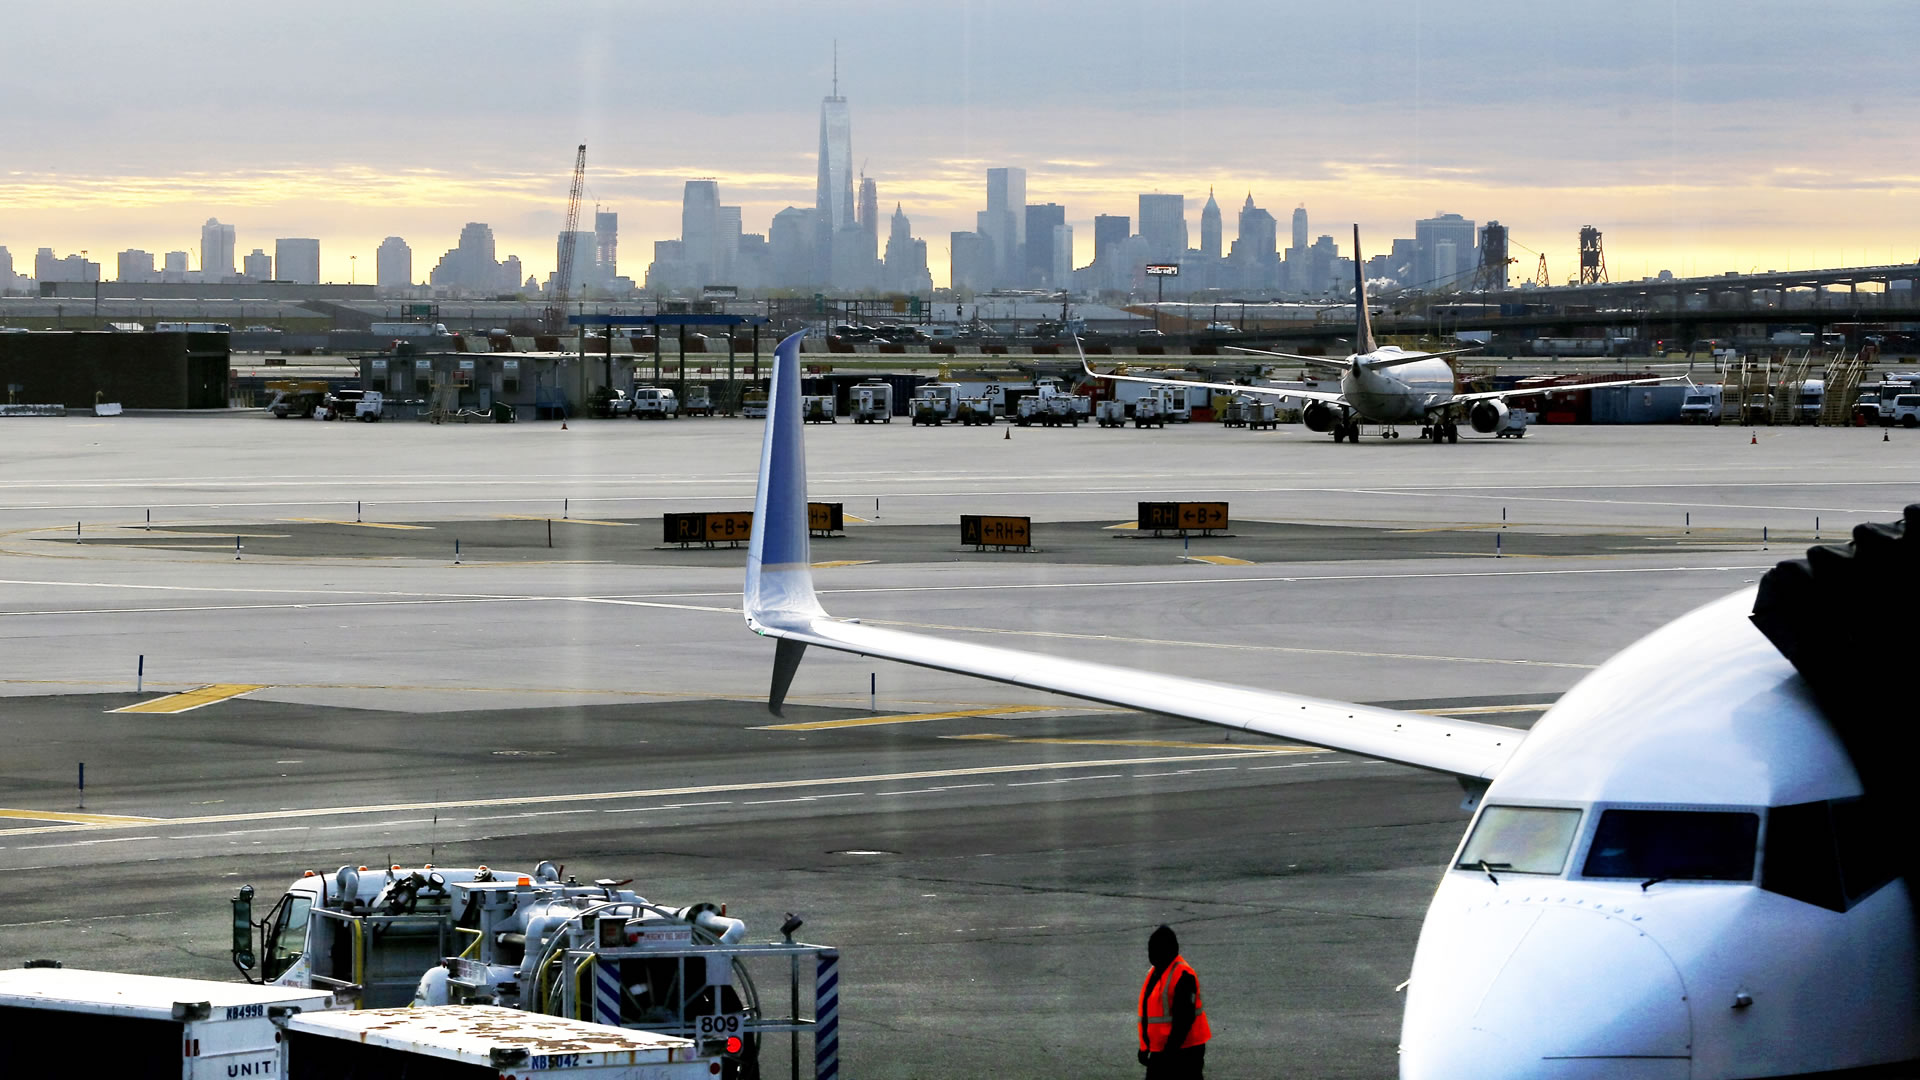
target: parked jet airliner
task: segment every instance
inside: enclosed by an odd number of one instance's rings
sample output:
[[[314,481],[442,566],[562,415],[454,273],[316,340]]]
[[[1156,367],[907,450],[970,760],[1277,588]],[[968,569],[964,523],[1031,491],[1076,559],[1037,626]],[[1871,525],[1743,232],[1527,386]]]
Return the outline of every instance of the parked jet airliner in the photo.
[[[1096,373],[1081,354],[1083,368],[1092,377],[1121,381],[1212,389],[1231,393],[1273,395],[1284,401],[1303,400],[1302,421],[1312,432],[1332,432],[1336,443],[1344,439],[1359,442],[1361,421],[1381,424],[1383,437],[1398,437],[1394,424],[1421,423],[1423,437],[1457,444],[1459,419],[1464,415],[1474,430],[1483,434],[1496,433],[1507,425],[1510,398],[1541,396],[1540,390],[1457,393],[1455,373],[1446,358],[1476,351],[1472,348],[1438,352],[1408,352],[1395,345],[1377,346],[1372,331],[1357,224],[1354,229],[1356,307],[1354,351],[1345,360],[1234,347],[1234,351],[1284,359],[1338,371],[1341,389],[1339,393]],[[1581,384],[1580,389],[1668,382],[1675,379],[1640,379]]]
[[[1861,773],[1802,678],[1746,616],[1755,599],[1750,589],[1691,612],[1626,649],[1574,687],[1529,731],[1151,673],[857,624],[828,616],[811,585],[797,334],[777,348],[743,599],[748,627],[776,642],[770,705],[777,714],[807,645],[861,654],[1327,747],[1457,776],[1475,811],[1427,910],[1407,987],[1399,1071],[1406,1080],[1533,1078],[1661,1080],[1798,1076],[1920,1060],[1920,971],[1907,881],[1865,811]],[[1920,547],[1920,506],[1908,509],[1908,556]]]

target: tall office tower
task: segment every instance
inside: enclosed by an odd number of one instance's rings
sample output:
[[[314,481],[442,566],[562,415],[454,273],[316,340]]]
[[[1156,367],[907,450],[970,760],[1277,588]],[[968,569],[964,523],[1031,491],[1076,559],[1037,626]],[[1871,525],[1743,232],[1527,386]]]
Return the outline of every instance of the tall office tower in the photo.
[[[716,284],[720,258],[720,205],[717,181],[708,179],[686,181],[683,199],[681,240],[690,283],[699,285]]]
[[[1237,268],[1237,286],[1250,291],[1270,291],[1278,286],[1277,222],[1269,212],[1255,206],[1250,193],[1239,213],[1237,235],[1230,252],[1230,260]]]
[[[118,253],[116,280],[120,282],[150,282],[156,280],[155,261],[152,254],[139,249],[127,249]],[[9,266],[0,266],[0,289],[6,286],[5,276]],[[0,256],[4,256],[4,249],[0,249]]]
[[[609,283],[617,276],[618,212],[605,212],[596,210],[594,218],[594,260],[595,279],[602,285]]]
[[[263,249],[257,248],[242,258],[242,278],[248,281],[264,282],[273,280],[275,258],[265,253]]]
[[[885,289],[924,296],[932,291],[931,277],[927,262],[925,241],[911,237],[911,223],[898,203],[891,219],[889,235],[885,251]]]
[[[1307,251],[1309,246],[1309,231],[1308,216],[1303,204],[1299,205],[1293,213],[1291,226],[1292,240],[1292,247],[1303,253]]]
[[[235,273],[235,231],[233,225],[224,225],[210,217],[202,228],[201,247],[201,268],[202,280],[206,282],[219,282],[231,279]]]
[[[990,239],[975,232],[952,232],[950,236],[950,287],[957,292],[981,292],[990,289],[990,278],[993,268],[994,249]]]
[[[171,251],[164,254],[163,272],[185,274],[189,269],[189,251]]]
[[[992,284],[1015,281],[1021,277],[1023,247],[1026,241],[1024,208],[1026,204],[1027,172],[1021,166],[987,169],[987,210],[977,223],[977,229],[992,247],[993,266],[990,276]]]
[[[1073,282],[1073,231],[1071,226],[1061,223],[1051,226],[1051,266],[1049,272],[1051,288],[1064,291],[1071,289]]]
[[[1146,244],[1149,258],[1157,261],[1177,262],[1186,254],[1188,234],[1184,213],[1184,196],[1164,194],[1140,194],[1139,198],[1139,234]]]
[[[12,255],[5,246],[0,246],[0,294],[19,288],[15,274]]]
[[[382,241],[376,252],[376,282],[378,286],[388,288],[407,288],[413,286],[411,251],[410,246],[399,236],[389,236]]]
[[[855,210],[851,149],[850,116],[846,99],[838,94],[836,54],[833,92],[822,100],[821,110],[816,205],[822,216],[819,226],[830,236],[842,228],[854,224]]]
[[[571,271],[568,292],[571,298],[584,297],[593,291],[596,285],[594,274],[595,259],[594,234],[583,231],[577,231],[572,234],[572,252]],[[567,248],[568,233],[561,231],[556,238],[556,268],[560,265]],[[549,278],[548,290],[557,287],[557,273]]]
[[[1053,203],[1027,205],[1024,209],[1024,234],[1027,238],[1021,276],[1013,283],[1028,287],[1064,288],[1069,284],[1058,281],[1054,276],[1055,255],[1053,245],[1053,228],[1065,225],[1065,211],[1063,206]]]
[[[1201,215],[1201,234],[1200,253],[1205,260],[1219,260],[1223,255],[1222,232],[1222,214],[1210,186],[1208,198]]]
[[[88,259],[82,254],[73,254],[55,259],[51,248],[43,248],[37,250],[35,261],[35,279],[40,282],[96,282],[100,280],[100,263]]]
[[[821,259],[817,248],[822,212],[816,208],[798,208],[790,206],[775,214],[771,221],[768,234],[768,257],[770,264],[771,284],[775,287],[799,288],[823,284],[816,272]]]
[[[1131,235],[1131,218],[1124,215],[1097,215],[1094,220],[1094,260],[1096,264],[1105,264],[1117,257],[1118,249]]]
[[[742,247],[743,227],[742,212],[740,206],[719,206],[717,216],[717,260],[714,282],[738,285],[740,275],[736,268]]]
[[[1406,283],[1410,288],[1425,290],[1466,288],[1470,284],[1475,248],[1475,223],[1457,214],[1437,212],[1433,218],[1416,220],[1415,225],[1415,255],[1411,280]]]
[[[880,255],[877,186],[875,179],[863,176],[860,181],[856,212],[856,222],[865,238],[861,251],[868,259],[877,259]]]
[[[430,285],[459,291],[492,292],[503,289],[516,290],[521,286],[516,268],[513,279],[507,279],[495,255],[495,241],[490,227],[484,223],[470,222],[463,227],[456,247],[446,252],[429,274]]]
[[[319,283],[320,273],[320,243],[317,239],[303,238],[277,238],[274,265],[279,279],[299,284],[314,285]]]

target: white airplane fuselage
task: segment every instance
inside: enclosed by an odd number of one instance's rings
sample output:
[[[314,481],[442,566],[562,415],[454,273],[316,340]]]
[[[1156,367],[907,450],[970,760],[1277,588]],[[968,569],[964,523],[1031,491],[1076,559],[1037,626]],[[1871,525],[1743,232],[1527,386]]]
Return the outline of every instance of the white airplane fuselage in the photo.
[[[1382,350],[1359,358],[1359,366],[1350,362],[1341,375],[1341,392],[1360,419],[1379,424],[1423,423],[1434,410],[1450,401],[1456,391],[1453,369],[1442,359],[1420,360],[1385,368],[1367,368],[1365,360],[1391,356],[1399,350]]]
[[[1493,780],[1426,913],[1407,990],[1400,1058],[1401,1080],[1470,1077],[1660,1080],[1796,1076],[1920,1057],[1920,971],[1907,881],[1868,878],[1857,896],[1832,876],[1863,872],[1834,859],[1834,849],[1872,857],[1847,831],[1845,811],[1862,793],[1858,773],[1791,666],[1748,621],[1751,590],[1703,607],[1623,651],[1562,697]],[[1739,869],[1713,880],[1623,874],[1636,853],[1609,846],[1601,819],[1610,810],[1748,817],[1753,829],[1730,856]],[[1552,873],[1474,866],[1475,829],[1499,808],[1566,812],[1555,841],[1516,849],[1547,857]],[[1795,896],[1811,882],[1836,891],[1825,905]],[[1687,831],[1666,826],[1640,843],[1664,844]],[[1832,834],[1808,833],[1809,810]]]

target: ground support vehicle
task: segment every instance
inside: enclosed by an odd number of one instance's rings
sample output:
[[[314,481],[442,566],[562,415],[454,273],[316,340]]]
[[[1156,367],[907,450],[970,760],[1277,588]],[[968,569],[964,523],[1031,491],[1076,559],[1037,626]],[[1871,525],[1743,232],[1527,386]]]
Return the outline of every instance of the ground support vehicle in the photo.
[[[1901,394],[1893,399],[1891,409],[1884,415],[1883,424],[1887,426],[1897,425],[1909,428],[1920,427],[1920,394]]]
[[[383,417],[384,399],[381,391],[361,390],[338,390],[327,396],[324,409],[317,414],[324,420],[346,419],[350,418],[368,422],[377,422]]]
[[[679,416],[678,398],[671,389],[643,386],[636,386],[630,395],[631,401],[628,411],[635,419],[673,419]]]
[[[1247,417],[1248,407],[1251,403],[1247,398],[1236,396],[1229,399],[1220,411],[1220,421],[1224,427],[1245,427],[1247,423]]]
[[[958,408],[958,421],[967,426],[990,426],[995,422],[996,416],[991,399],[985,396],[964,396],[959,399]]]
[[[1523,438],[1532,416],[1530,412],[1518,409],[1510,409],[1499,429],[1494,433],[1497,438]],[[1719,422],[1716,415],[1715,424]]]
[[[803,421],[807,423],[836,423],[837,419],[834,396],[830,395],[817,395],[815,396],[803,396],[801,400]]]
[[[959,398],[957,385],[949,383],[927,383],[918,388],[918,392],[909,403],[912,424],[936,426],[959,419]]]
[[[891,423],[893,386],[882,380],[869,380],[856,385],[849,391],[854,423]]]
[[[477,1005],[304,1013],[285,1022],[288,1080],[332,1080],[339,1077],[394,1076],[451,1076],[504,1077],[521,1073],[610,1080],[707,1080],[719,1064],[688,1039],[623,1029],[561,1017],[532,1016],[508,1009]]]
[[[288,381],[267,385],[273,395],[267,407],[273,417],[285,419],[290,416],[305,419],[312,418],[318,410],[326,406],[329,394],[326,383],[321,381]]]
[[[1271,401],[1252,401],[1247,403],[1244,419],[1244,425],[1249,431],[1270,430],[1276,429],[1278,425],[1278,404]]]
[[[44,961],[33,967],[0,971],[0,1037],[8,1048],[9,1076],[67,1076],[181,1077],[190,1080],[236,1077],[277,1077],[287,1075],[280,1026],[289,1016],[335,1008],[334,994],[309,988],[249,986],[245,984],[60,968]]]
[[[1152,428],[1164,428],[1166,421],[1162,398],[1157,393],[1141,396],[1134,404],[1133,423],[1136,429]]]
[[[1694,385],[1687,389],[1680,410],[1680,418],[1687,423],[1709,423],[1717,425],[1722,421],[1722,387],[1718,385]]]
[[[754,387],[743,391],[741,399],[741,417],[749,419],[766,419],[768,395],[765,388]]]
[[[743,1039],[742,1061],[753,1061],[762,1033],[799,1033],[826,1019],[838,997],[818,990],[824,979],[837,985],[837,951],[791,941],[797,918],[784,927],[786,942],[749,944],[746,924],[713,904],[661,906],[609,879],[583,885],[544,861],[529,874],[487,868],[342,867],[331,876],[309,872],[292,882],[263,919],[252,920],[252,887],[244,886],[233,900],[234,964],[247,978],[282,987],[330,991],[344,1008],[456,1005],[490,1005],[711,1041],[731,1035]],[[769,967],[792,978],[793,1015],[777,1016],[774,1002],[763,1003],[754,972],[766,979]],[[816,964],[814,1018],[799,1015],[800,968],[809,957]]]
[[[1100,401],[1095,410],[1095,419],[1100,426],[1110,428],[1124,427],[1127,421],[1125,402],[1113,399]]]
[[[682,415],[712,417],[715,413],[715,407],[712,400],[710,387],[703,384],[687,385],[685,400],[680,403],[679,411]]]

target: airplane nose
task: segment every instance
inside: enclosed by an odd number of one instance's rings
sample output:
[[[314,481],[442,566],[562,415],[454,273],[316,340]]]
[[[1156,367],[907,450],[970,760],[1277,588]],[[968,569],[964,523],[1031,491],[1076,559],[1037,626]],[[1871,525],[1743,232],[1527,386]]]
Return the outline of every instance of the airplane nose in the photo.
[[[1550,897],[1544,900],[1497,900],[1436,921],[1430,913],[1409,987],[1400,1058],[1402,1080],[1444,1080],[1461,1077],[1509,1080],[1687,1080],[1691,1070],[1691,1023],[1684,985],[1668,954],[1628,914]]]

